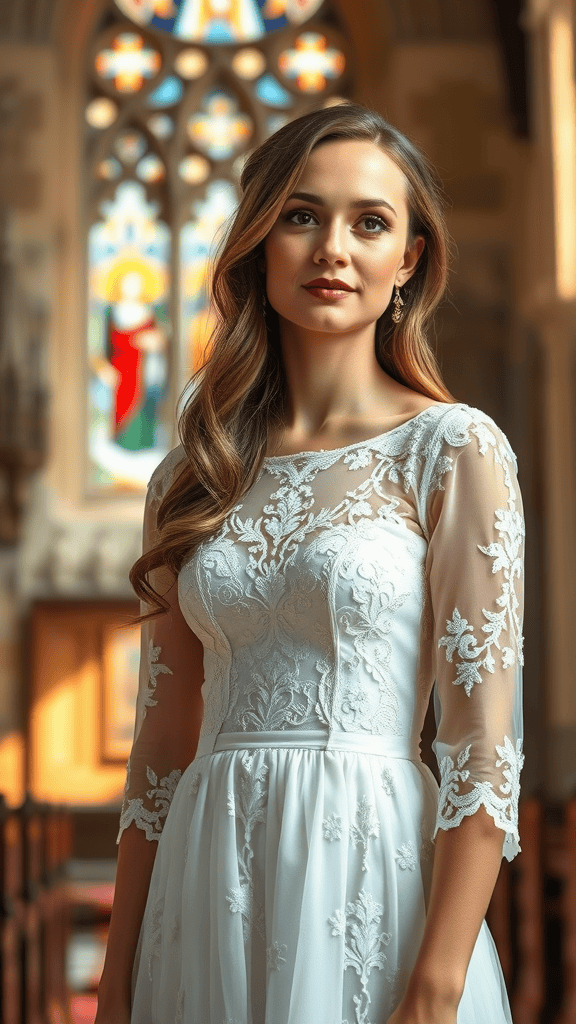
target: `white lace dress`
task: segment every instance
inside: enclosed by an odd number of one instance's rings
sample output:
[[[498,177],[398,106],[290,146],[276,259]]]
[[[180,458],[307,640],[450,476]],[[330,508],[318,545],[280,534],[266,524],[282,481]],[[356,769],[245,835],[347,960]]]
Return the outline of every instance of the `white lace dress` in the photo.
[[[521,666],[523,520],[515,457],[504,434],[487,415],[464,404],[433,406],[392,431],[337,450],[268,457],[257,480],[214,535],[200,547],[180,571],[171,613],[143,626],[139,701],[120,828],[140,827],[158,846],[133,974],[132,1024],[385,1024],[404,992],[423,934],[436,832],[456,827],[483,805],[502,831],[503,853],[510,860],[518,852],[517,811],[522,754]],[[511,1024],[510,1009],[492,937],[484,921],[471,959],[458,1024]],[[185,455],[179,446],[158,466],[149,483],[144,520],[144,546],[152,542],[157,504]],[[190,748],[195,699],[190,694],[191,629],[204,645],[204,715],[198,751]],[[442,785],[420,759],[419,738],[433,685],[437,730],[434,746]]]

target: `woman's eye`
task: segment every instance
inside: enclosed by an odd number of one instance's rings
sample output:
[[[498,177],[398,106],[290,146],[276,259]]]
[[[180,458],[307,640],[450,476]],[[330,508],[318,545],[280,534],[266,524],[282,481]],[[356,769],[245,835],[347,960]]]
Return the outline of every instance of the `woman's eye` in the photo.
[[[288,212],[287,217],[288,221],[297,225],[298,226],[306,226],[315,220],[313,216],[309,211],[299,210]]]
[[[388,229],[388,225],[383,218],[375,215],[368,215],[362,218],[362,222],[367,233],[372,233],[377,234]]]

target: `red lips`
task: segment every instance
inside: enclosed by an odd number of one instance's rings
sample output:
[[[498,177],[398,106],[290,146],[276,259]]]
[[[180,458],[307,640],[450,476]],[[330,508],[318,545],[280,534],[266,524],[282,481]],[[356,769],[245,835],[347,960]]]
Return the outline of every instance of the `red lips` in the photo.
[[[302,287],[311,288],[315,287],[320,288],[339,290],[353,291],[355,290],[348,284],[338,279],[332,279],[318,278],[307,283]]]

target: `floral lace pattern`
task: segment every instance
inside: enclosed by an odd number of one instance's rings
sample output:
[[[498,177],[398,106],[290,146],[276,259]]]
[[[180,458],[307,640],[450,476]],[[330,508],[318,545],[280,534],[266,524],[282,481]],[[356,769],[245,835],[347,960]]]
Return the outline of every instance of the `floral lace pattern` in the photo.
[[[502,468],[509,496],[507,509],[495,509],[495,530],[500,539],[486,546],[478,545],[478,550],[492,558],[492,574],[502,573],[501,593],[495,601],[501,611],[493,612],[483,607],[482,612],[486,621],[481,628],[486,637],[481,645],[474,634],[474,628],[455,607],[451,620],[446,622],[447,634],[438,639],[438,647],[446,647],[446,659],[452,663],[455,652],[462,659],[457,665],[456,685],[463,684],[468,697],[475,684],[483,682],[480,667],[493,674],[495,670],[494,648],[500,651],[502,668],[506,669],[518,662],[523,665],[523,641],[518,611],[519,601],[516,591],[517,582],[522,578],[521,546],[525,535],[524,519],[516,507],[517,497],[510,471],[511,456],[504,445],[497,445],[493,434],[483,429],[480,433],[480,452],[484,455],[490,443],[493,447],[494,462]],[[510,645],[500,647],[500,638],[504,630],[508,631]]]
[[[247,751],[241,756],[240,779],[237,790],[228,792],[228,815],[237,818],[241,825],[243,836],[243,843],[238,855],[239,885],[235,887],[230,887],[226,897],[231,913],[241,913],[243,928],[244,942],[248,941],[254,922],[259,931],[263,933],[263,908],[255,906],[251,864],[254,853],[252,846],[252,835],[256,824],[265,822],[267,795],[264,783],[268,769],[264,764],[255,772],[254,767],[255,754],[250,755]]]
[[[437,830],[453,828],[484,806],[505,836],[503,853],[510,858],[518,851],[517,808],[522,762],[520,694],[523,519],[513,454],[503,434],[486,414],[459,404],[431,408],[395,430],[338,450],[265,459],[253,482],[219,528],[194,551],[179,571],[177,593],[166,591],[172,614],[152,621],[143,637],[136,738],[128,769],[122,825],[133,823],[157,840],[173,807],[156,859],[142,942],[144,954],[135,992],[139,1024],[148,1024],[150,1006],[161,1020],[227,1021],[328,1017],[339,1024],[375,1024],[388,1019],[408,984],[413,935],[422,933]],[[438,788],[419,760],[418,740],[432,692],[437,726],[435,749],[442,779]],[[501,983],[482,932],[475,976],[492,994],[488,1017],[500,1020]],[[189,643],[190,629],[203,644],[204,712],[197,754],[190,750],[197,728],[197,642]],[[161,500],[177,456],[151,480],[152,506]],[[216,948],[226,956],[227,971],[212,970]],[[323,965],[311,978],[307,966],[311,954]],[[188,927],[197,908],[203,928]]]
[[[400,846],[397,851],[396,859],[401,870],[406,870],[415,871],[417,864],[416,852],[412,842],[408,841]]]
[[[266,950],[267,966],[268,970],[279,970],[282,964],[287,962],[285,955],[287,951],[287,945],[274,941]]]
[[[356,811],[356,820],[347,828],[343,822],[342,817],[334,813],[323,819],[322,826],[323,836],[329,842],[340,841],[347,830],[350,845],[362,849],[362,859],[361,870],[365,873],[368,869],[369,840],[377,838],[380,834],[380,823],[374,806],[364,794],[360,799]]]
[[[158,702],[154,698],[157,682],[157,676],[161,673],[173,674],[171,669],[158,661],[161,650],[160,646],[155,647],[152,639],[150,639],[148,653],[148,681],[146,689],[144,692],[144,715],[146,715],[146,708],[156,706]]]
[[[158,781],[157,775],[151,768],[147,766],[147,776],[152,788],[146,792],[147,798],[154,801],[154,809],[145,808],[142,798],[125,799],[120,819],[119,839],[123,831],[133,822],[146,833],[146,840],[158,840],[162,832],[165,820],[177,786],[182,774],[179,769],[175,769],[167,776]]]
[[[344,936],[344,970],[350,967],[357,973],[360,983],[360,994],[352,996],[355,1009],[354,1024],[371,1024],[368,1017],[371,998],[368,987],[371,972],[375,969],[382,970],[387,959],[383,949],[391,940],[391,934],[378,930],[383,913],[383,906],[374,900],[370,893],[362,889],[359,893],[356,901],[347,903],[345,910],[336,910],[333,916],[327,920],[333,936]],[[349,1024],[346,1020],[341,1024]]]
[[[149,931],[147,939],[147,947],[146,966],[149,979],[152,980],[153,963],[156,958],[160,958],[161,943],[162,937],[162,923],[164,908],[164,898],[157,893],[152,903],[152,910],[149,921]]]
[[[482,613],[486,621],[481,628],[486,637],[481,645],[474,633],[474,628],[455,607],[451,618],[446,623],[447,634],[438,639],[438,648],[445,647],[447,661],[452,663],[455,652],[462,660],[457,663],[456,685],[462,684],[468,697],[474,685],[482,682],[480,667],[493,674],[495,670],[494,648],[500,651],[502,669],[507,669],[517,662],[523,665],[523,641],[519,612],[519,599],[515,589],[523,574],[521,548],[525,533],[524,519],[517,507],[518,495],[510,472],[514,457],[508,445],[497,441],[493,432],[483,422],[474,422],[471,427],[479,442],[479,452],[483,458],[491,448],[495,465],[500,466],[508,494],[507,509],[494,509],[494,529],[500,539],[486,545],[477,545],[479,551],[492,558],[492,574],[502,573],[501,592],[494,603],[502,610],[495,612],[482,607]],[[501,648],[500,638],[504,629],[509,633],[509,644]]]
[[[422,548],[417,548],[414,532],[405,528],[399,499],[385,492],[386,478],[402,484],[405,491],[414,486],[425,457],[416,446],[425,421],[413,430],[412,446],[381,443],[345,453],[318,453],[318,458],[302,462],[266,460],[267,478],[275,477],[280,482],[256,516],[244,514],[245,502],[235,507],[216,536],[199,548],[182,572],[181,597],[189,604],[203,634],[211,636],[211,649],[220,652],[219,684],[228,679],[228,697],[223,703],[220,691],[214,697],[224,708],[223,730],[270,731],[323,724],[351,731],[400,731],[399,708],[390,668],[392,649],[389,639],[396,614],[411,600],[411,613],[419,617],[423,595]],[[371,468],[360,483],[332,506],[317,504],[314,485],[319,472],[340,462],[351,472]],[[213,687],[207,685],[205,734],[214,729],[217,717],[210,708]],[[348,638],[340,664],[334,664],[335,630]],[[310,621],[316,625],[315,647],[305,639]],[[408,578],[402,546],[415,562]],[[335,609],[335,621],[326,617],[326,595]],[[387,542],[387,525],[396,527],[395,544]],[[374,560],[374,551],[381,546],[383,558]],[[195,594],[191,595],[188,579],[193,577]],[[226,638],[221,627],[226,621]]]
[[[356,822],[351,825],[350,830],[350,841],[355,846],[363,847],[362,871],[365,872],[368,868],[368,845],[370,839],[378,837],[380,833],[380,823],[376,815],[375,809],[366,796],[362,796],[360,800],[356,815]]]
[[[469,761],[471,745],[467,745],[457,756],[456,762],[448,755],[443,758],[440,764],[441,779],[437,820],[434,837],[439,828],[446,829],[459,824],[466,815],[474,814],[482,806],[505,833],[504,854],[510,860],[519,850],[519,837],[517,823],[517,811],[520,788],[520,774],[524,761],[522,750],[522,740],[518,739],[515,745],[506,735],[502,745],[495,745],[498,758],[495,762],[495,768],[502,768],[503,781],[496,792],[489,782],[471,778],[471,773],[465,766]],[[461,792],[461,783],[470,783],[470,789]]]
[[[401,738],[410,734],[419,703],[427,702],[431,686],[425,658],[418,669],[418,640],[445,652],[445,665],[457,665],[450,683],[472,701],[475,692],[523,665],[520,593],[524,525],[514,472],[515,460],[506,438],[486,414],[459,404],[432,407],[399,428],[339,450],[265,459],[257,480],[213,536],[200,545],[178,575],[179,604],[204,646],[204,714],[200,736],[205,754],[219,732],[261,733],[310,729]],[[433,538],[428,513],[432,497],[450,491],[464,450],[496,471],[502,497],[485,511],[487,530],[469,540],[477,558],[488,562],[494,583],[488,600],[474,601],[462,578],[463,593],[442,618],[446,628],[433,635],[425,571],[426,546]],[[486,762],[486,751],[476,739],[461,765],[466,733],[439,756],[442,780],[437,828],[453,827],[481,801],[514,838],[522,745],[510,724],[502,733],[505,755],[494,758],[492,777],[479,775],[475,765]],[[137,770],[149,785],[138,790],[129,769],[120,832],[133,821],[152,840],[160,836],[181,770],[140,764]],[[158,681],[180,671],[151,631],[139,703],[149,720],[158,715],[164,692]],[[364,872],[381,827],[376,816],[363,804],[354,823],[345,824],[337,813],[324,820],[323,832],[328,843],[341,840],[344,830],[361,854]],[[151,504],[159,504],[184,453],[176,448],[150,480]],[[246,875],[250,862],[248,838],[242,853],[241,883],[229,897],[229,904],[248,921],[251,890]],[[388,766],[380,772],[383,793],[395,796],[395,776]],[[197,771],[189,778],[189,796],[198,796],[201,778]]]

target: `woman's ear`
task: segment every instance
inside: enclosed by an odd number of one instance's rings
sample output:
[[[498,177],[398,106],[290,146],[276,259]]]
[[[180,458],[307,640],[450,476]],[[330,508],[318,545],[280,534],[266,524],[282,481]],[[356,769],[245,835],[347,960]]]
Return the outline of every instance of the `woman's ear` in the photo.
[[[416,268],[419,259],[425,247],[425,238],[422,236],[417,236],[412,244],[405,252],[403,261],[398,269],[395,284],[399,287],[406,283],[413,274]]]

